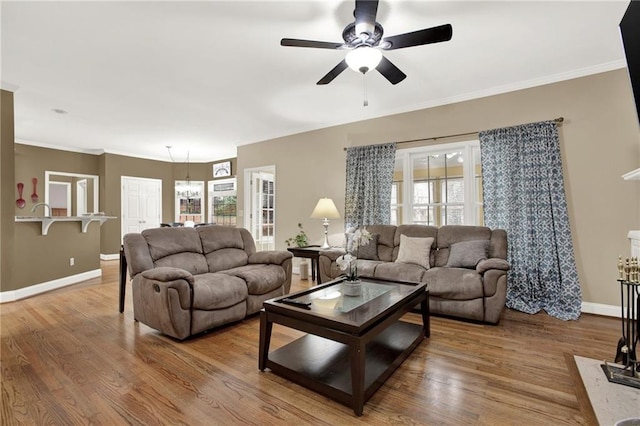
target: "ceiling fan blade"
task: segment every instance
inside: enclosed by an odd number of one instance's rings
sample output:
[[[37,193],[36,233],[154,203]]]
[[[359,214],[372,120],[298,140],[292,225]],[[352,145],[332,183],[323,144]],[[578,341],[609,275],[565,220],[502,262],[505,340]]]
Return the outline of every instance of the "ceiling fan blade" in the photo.
[[[378,5],[378,0],[356,0],[354,14],[356,27],[355,28],[355,34],[358,36],[363,33],[367,33],[369,36],[373,36],[374,32]]]
[[[289,38],[283,38],[281,41],[281,46],[302,47],[313,48],[334,49],[338,49],[344,46],[344,43],[329,42],[310,40],[293,39]]]
[[[389,82],[393,84],[397,84],[406,78],[406,75],[398,68],[385,57],[383,56],[380,62],[376,68]]]
[[[345,60],[343,60],[339,63],[321,79],[317,82],[317,85],[325,85],[329,83],[348,67],[348,66]]]
[[[384,38],[380,43],[380,46],[385,50],[391,50],[434,43],[442,42],[450,40],[452,37],[452,26],[448,24],[443,25],[426,29]]]

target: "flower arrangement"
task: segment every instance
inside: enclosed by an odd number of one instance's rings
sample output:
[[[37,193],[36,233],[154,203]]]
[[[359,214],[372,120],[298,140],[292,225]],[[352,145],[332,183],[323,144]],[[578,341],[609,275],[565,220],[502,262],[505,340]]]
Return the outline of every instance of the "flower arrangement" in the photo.
[[[294,244],[298,247],[306,247],[308,244],[308,238],[304,230],[303,229],[303,225],[300,223],[297,224],[298,228],[300,229],[297,235],[286,240],[285,241],[288,247],[292,244]]]
[[[372,239],[371,233],[364,228],[353,229],[355,228],[350,228],[346,231],[347,237],[347,253],[341,256],[336,259],[336,264],[344,271],[348,281],[358,281],[357,260],[358,248],[369,243]]]

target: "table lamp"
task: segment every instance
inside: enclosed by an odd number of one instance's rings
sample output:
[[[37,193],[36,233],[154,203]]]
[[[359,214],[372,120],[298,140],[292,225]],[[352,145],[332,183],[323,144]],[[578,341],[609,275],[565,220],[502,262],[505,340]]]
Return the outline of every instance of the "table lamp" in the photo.
[[[333,219],[340,218],[339,213],[332,199],[328,198],[321,198],[318,202],[313,211],[310,218],[323,219],[324,233],[324,242],[321,247],[323,249],[327,249],[331,247],[328,241],[328,233],[329,219]]]

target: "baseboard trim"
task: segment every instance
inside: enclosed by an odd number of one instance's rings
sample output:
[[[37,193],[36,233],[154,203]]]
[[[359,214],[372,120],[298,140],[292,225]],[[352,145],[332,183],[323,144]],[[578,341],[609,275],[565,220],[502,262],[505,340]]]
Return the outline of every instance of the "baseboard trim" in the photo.
[[[106,261],[113,260],[119,260],[119,254],[102,254],[101,252],[100,256],[100,260]]]
[[[581,312],[586,313],[606,316],[617,317],[621,316],[621,306],[610,305],[588,302],[582,302]]]
[[[61,288],[90,279],[99,277],[103,274],[101,268],[74,275],[69,276],[43,283],[33,285],[16,290],[0,292],[0,304],[8,302],[11,302],[30,297],[53,290]]]

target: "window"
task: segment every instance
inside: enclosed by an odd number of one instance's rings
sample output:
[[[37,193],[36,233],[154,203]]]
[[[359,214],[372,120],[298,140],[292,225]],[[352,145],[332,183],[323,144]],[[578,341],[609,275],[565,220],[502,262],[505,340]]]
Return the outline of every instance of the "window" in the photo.
[[[236,207],[237,203],[236,182],[236,177],[229,179],[221,179],[208,182],[209,197],[209,223],[212,223],[225,226],[236,226]]]
[[[482,180],[480,164],[480,152],[478,140],[459,143],[398,150],[392,188],[391,205],[391,224],[411,223],[436,226],[449,225],[483,225],[482,198]],[[402,199],[402,192],[412,195]]]

